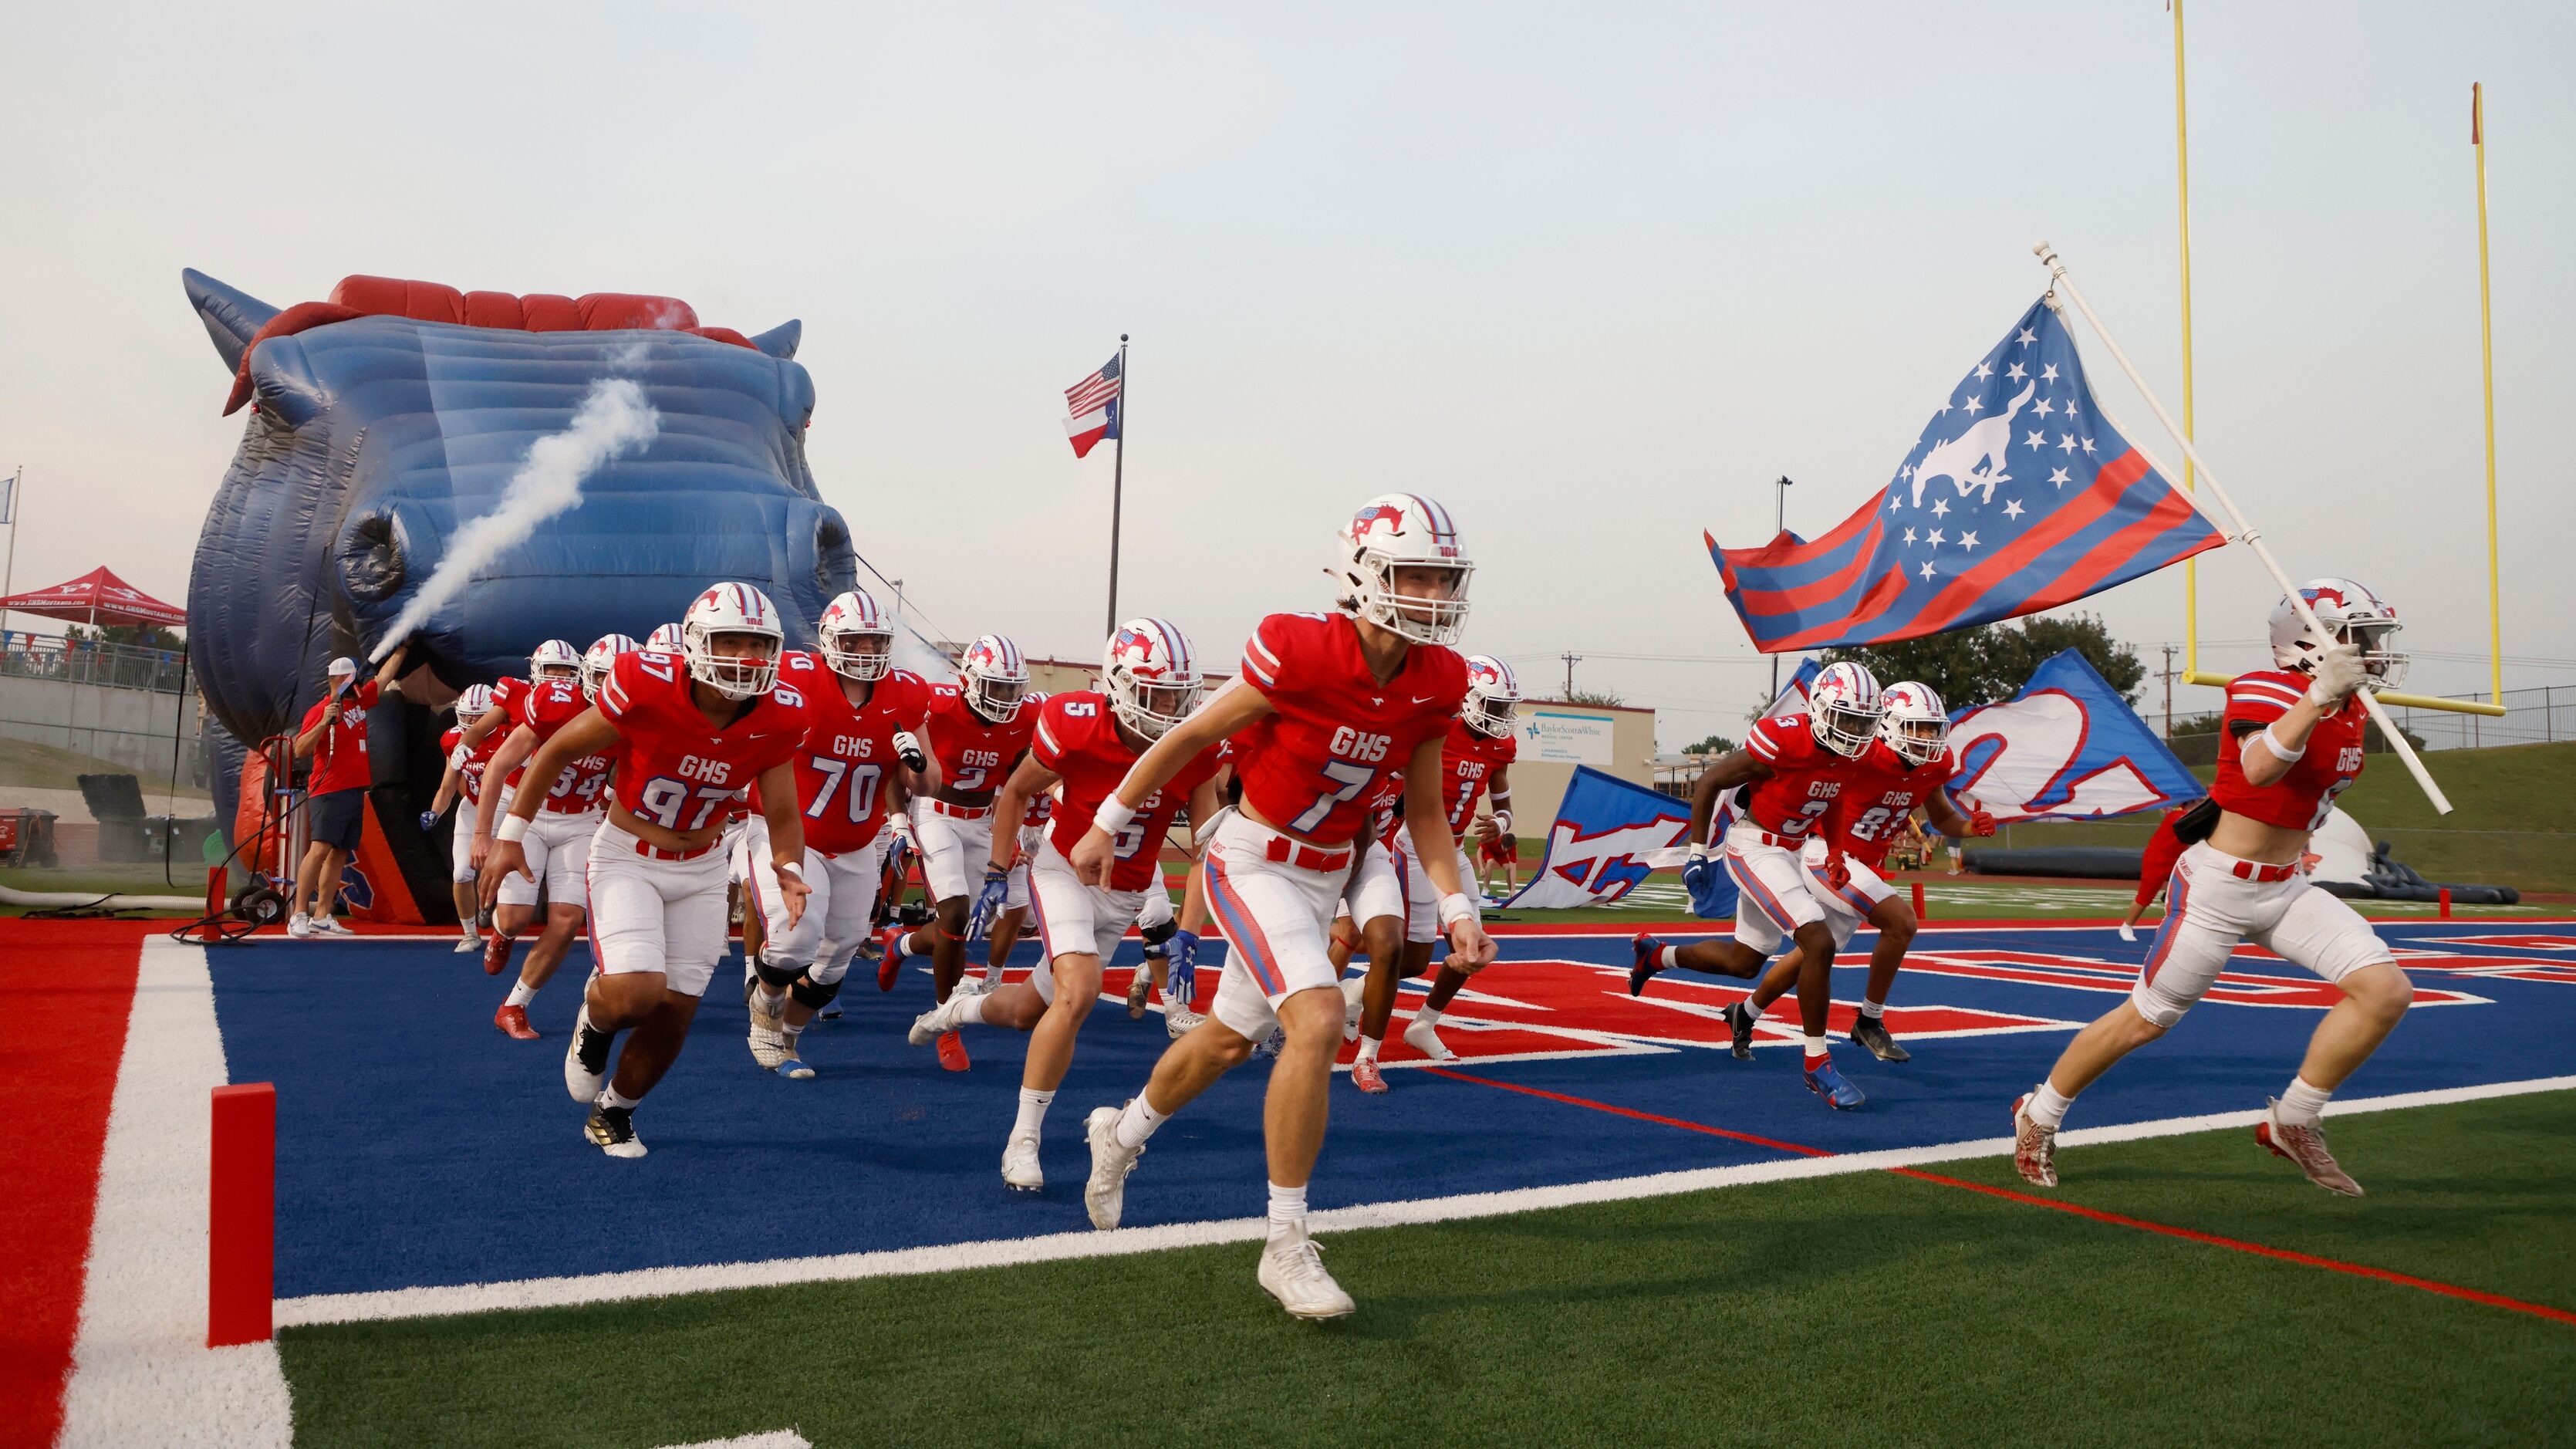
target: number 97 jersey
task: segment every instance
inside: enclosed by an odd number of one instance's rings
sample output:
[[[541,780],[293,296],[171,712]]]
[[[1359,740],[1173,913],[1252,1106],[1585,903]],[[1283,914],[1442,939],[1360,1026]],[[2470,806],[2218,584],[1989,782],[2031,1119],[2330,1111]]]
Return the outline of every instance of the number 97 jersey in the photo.
[[[620,654],[595,703],[622,738],[615,760],[614,797],[619,805],[638,818],[684,834],[694,834],[723,819],[727,805],[742,798],[757,775],[794,758],[803,745],[809,724],[806,696],[783,681],[749,702],[735,719],[718,730],[695,704],[690,676],[680,656],[653,650]]]
[[[919,729],[929,700],[929,685],[915,674],[895,669],[874,683],[866,706],[851,706],[836,676],[813,654],[795,650],[780,657],[779,679],[807,698],[807,722],[804,744],[795,757],[798,805],[804,816],[805,844],[828,856],[866,848],[882,829],[889,784],[898,767],[893,735]]]

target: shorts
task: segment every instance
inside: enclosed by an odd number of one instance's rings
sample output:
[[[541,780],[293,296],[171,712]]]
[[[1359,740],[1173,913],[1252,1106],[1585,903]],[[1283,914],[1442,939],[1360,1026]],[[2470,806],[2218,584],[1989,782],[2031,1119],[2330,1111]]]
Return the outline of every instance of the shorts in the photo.
[[[1485,864],[1502,865],[1517,864],[1517,851],[1504,847],[1501,838],[1497,837],[1484,842],[1479,848],[1477,854],[1478,860]]]
[[[1440,892],[1422,865],[1407,827],[1396,835],[1394,858],[1395,871],[1404,888],[1407,911],[1406,940],[1413,944],[1429,944],[1442,939],[1438,916]],[[1481,921],[1481,903],[1471,888],[1475,876],[1463,851],[1457,855],[1459,876],[1475,919]]]
[[[307,812],[310,841],[349,853],[357,851],[362,835],[366,788],[350,788],[309,797]]]
[[[2365,967],[2395,960],[2389,948],[2350,906],[2299,873],[2270,883],[2235,876],[2236,859],[2200,842],[2184,852],[2171,875],[2166,915],[2152,940],[2131,1000],[2142,1017],[2161,1027],[2172,1027],[2206,992],[2225,967],[2238,940],[2250,940],[2332,983]]]
[[[1363,925],[1383,917],[1403,917],[1406,910],[1405,885],[1390,847],[1374,837],[1368,843],[1357,872],[1349,877],[1341,892],[1335,917],[1348,916]]]
[[[1759,828],[1740,821],[1730,827],[1725,838],[1724,862],[1740,893],[1733,939],[1767,956],[1775,952],[1799,927],[1824,920],[1824,911],[1807,888],[1807,876],[1798,853],[1788,848],[1764,844]]]
[[[934,903],[960,897],[973,897],[991,860],[992,824],[991,815],[968,819],[938,812],[927,799],[915,799],[911,806],[911,823],[928,899]]]
[[[1811,841],[1800,855],[1808,892],[1823,909],[1824,920],[1832,932],[1837,951],[1848,944],[1852,936],[1879,904],[1895,896],[1896,892],[1871,866],[1846,856],[1850,879],[1841,892],[1834,891],[1825,878],[1824,861],[1826,852],[1822,841]]]
[[[746,879],[741,869],[745,858],[741,852],[741,844],[753,815],[729,819],[718,841],[718,853],[726,860],[728,884],[740,885]]]
[[[1354,883],[1348,864],[1326,871],[1268,859],[1265,850],[1280,833],[1238,814],[1228,819],[1216,834],[1206,853],[1207,891],[1218,924],[1231,946],[1214,999],[1212,1014],[1230,1029],[1251,1040],[1262,1040],[1278,1027],[1277,1005],[1300,991],[1336,988],[1339,974],[1326,952],[1327,933],[1335,905],[1348,882],[1357,887],[1370,880],[1364,864],[1360,881]]]
[[[756,815],[748,820],[727,875],[743,882],[751,907],[760,912],[764,929],[760,961],[774,969],[803,965],[817,985],[829,985],[844,978],[852,959],[868,939],[882,873],[883,856],[891,835],[882,830],[867,846],[828,855],[809,846],[805,851],[801,874],[810,891],[800,918],[791,928],[778,886],[766,819]]]
[[[460,796],[452,823],[452,880],[459,884],[474,884],[479,878],[471,863],[471,848],[478,802],[471,798]]]
[[[1036,921],[1042,947],[1041,958],[1028,979],[1041,998],[1051,1004],[1056,997],[1051,965],[1058,955],[1088,954],[1105,963],[1115,952],[1127,928],[1138,920],[1150,892],[1115,890],[1083,884],[1075,874],[1069,861],[1048,841],[1030,867]]]
[[[608,975],[651,972],[664,974],[666,990],[691,997],[703,995],[718,960],[728,952],[727,857],[716,847],[687,860],[656,859],[639,853],[637,837],[602,819],[589,847],[587,873],[589,928],[597,972]]]
[[[538,903],[541,885],[546,899],[555,906],[580,906],[583,900],[587,857],[592,838],[603,821],[599,811],[577,815],[540,810],[521,843],[534,882],[514,872],[503,878],[498,897],[501,905],[532,907]]]
[[[1167,889],[1157,873],[1159,877],[1148,887],[1139,893],[1143,898],[1135,923],[1139,931],[1146,931],[1167,923],[1175,922],[1176,914]]]

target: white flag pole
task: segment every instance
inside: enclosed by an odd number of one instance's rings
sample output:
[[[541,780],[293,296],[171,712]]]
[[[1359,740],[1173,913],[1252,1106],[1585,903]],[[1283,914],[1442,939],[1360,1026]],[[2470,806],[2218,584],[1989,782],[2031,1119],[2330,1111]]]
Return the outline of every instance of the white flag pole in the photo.
[[[2329,637],[2302,596],[2195,447],[2190,437],[2179,427],[2081,293],[2053,247],[2043,239],[2032,250],[2049,269],[2055,285],[2064,289],[2185,455],[2236,526],[2237,541],[2249,545],[2308,627],[2320,638]],[[2358,690],[2370,718],[2377,723],[2393,751],[2397,753],[2440,816],[2452,813],[2453,807],[2371,689]]]

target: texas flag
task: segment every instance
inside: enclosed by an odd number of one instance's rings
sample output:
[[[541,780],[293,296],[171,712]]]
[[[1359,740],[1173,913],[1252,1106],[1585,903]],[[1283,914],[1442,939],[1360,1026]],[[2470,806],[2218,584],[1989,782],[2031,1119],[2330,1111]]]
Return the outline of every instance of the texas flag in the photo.
[[[2043,297],[1973,368],[1939,408],[1887,488],[1830,533],[1813,543],[1785,531],[1763,547],[1727,550],[1703,535],[1728,595],[1758,649],[1766,653],[1888,643],[2054,608],[2226,543],[2226,537],[2122,438],[2093,403],[2071,335]]]
[[[1118,438],[1120,402],[1122,383],[1120,358],[1114,355],[1101,368],[1066,390],[1070,416],[1065,425],[1076,458],[1084,457],[1101,440]]]

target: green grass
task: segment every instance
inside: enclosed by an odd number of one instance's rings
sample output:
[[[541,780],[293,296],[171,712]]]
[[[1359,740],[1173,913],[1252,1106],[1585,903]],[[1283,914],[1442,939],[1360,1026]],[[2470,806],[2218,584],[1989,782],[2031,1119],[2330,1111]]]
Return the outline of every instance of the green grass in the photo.
[[[1363,1304],[1355,1318],[1321,1328],[1286,1320],[1253,1285],[1250,1245],[867,1282],[805,1285],[576,1309],[292,1330],[279,1339],[302,1444],[658,1445],[794,1426],[817,1444],[1637,1445],[1733,1443],[2562,1443],[2576,1408],[2576,1327],[2388,1284],[2158,1236],[1937,1184],[1877,1173],[1332,1237],[1328,1261]],[[2576,1310],[2576,1094],[2553,1094],[2340,1120],[2334,1143],[2373,1194],[2357,1202],[2323,1195],[2234,1131],[2065,1152],[2066,1200]],[[1976,1182],[2015,1182],[1996,1159],[1943,1169]]]
[[[149,813],[157,813],[171,783],[167,774],[129,767],[66,749],[12,739],[0,739],[0,797],[10,787],[30,789],[79,790],[79,774],[137,774]],[[180,804],[202,807],[211,799],[202,787],[183,783],[178,790]]]

